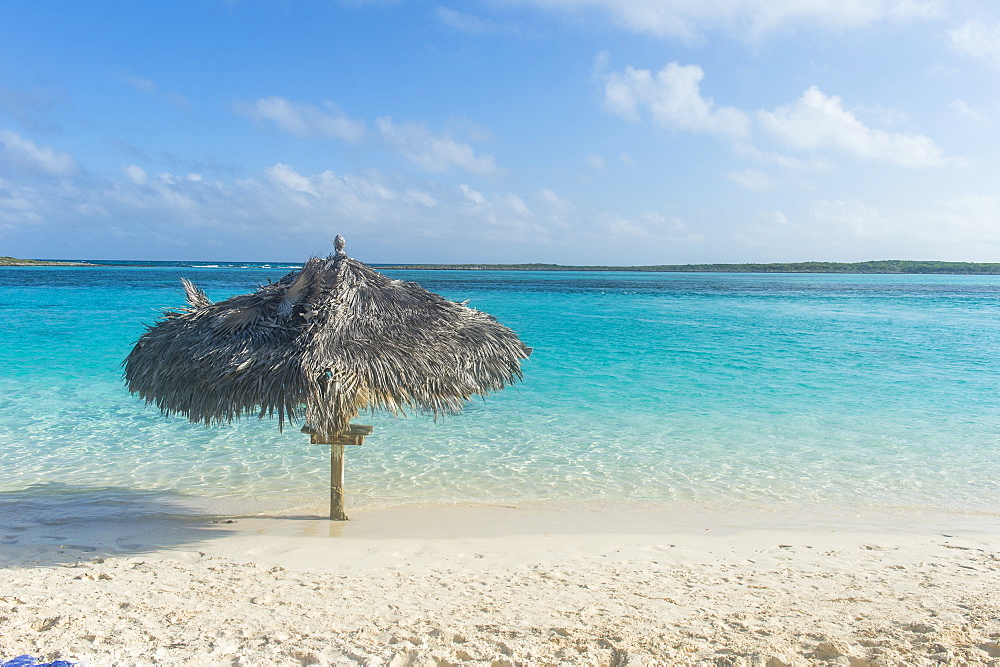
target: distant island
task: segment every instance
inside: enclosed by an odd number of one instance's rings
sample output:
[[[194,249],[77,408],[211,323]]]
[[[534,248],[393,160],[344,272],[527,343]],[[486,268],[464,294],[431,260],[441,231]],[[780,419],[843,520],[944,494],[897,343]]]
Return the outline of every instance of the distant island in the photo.
[[[622,271],[645,272],[696,272],[719,273],[823,273],[846,274],[941,274],[1000,275],[1000,263],[956,262],[901,260],[881,260],[854,263],[822,262],[707,264],[624,266],[576,266],[538,263],[524,264],[443,264],[373,265],[381,269],[394,270],[495,270],[518,271]]]
[[[941,274],[964,275],[1000,275],[1000,263],[958,262],[903,260],[880,260],[852,263],[828,262],[756,263],[613,266],[603,265],[564,265],[544,263],[506,264],[395,264],[371,263],[374,268],[388,270],[489,271],[542,271],[555,272],[564,271],[599,272],[617,271],[622,272],[652,272],[755,273],[858,274]],[[102,261],[98,263],[77,261],[21,259],[0,255],[0,267],[62,266],[77,267],[118,266],[145,266],[145,264],[128,261]]]
[[[0,266],[96,266],[98,265],[84,262],[64,261],[35,260],[29,259],[20,259],[8,256],[0,256]]]

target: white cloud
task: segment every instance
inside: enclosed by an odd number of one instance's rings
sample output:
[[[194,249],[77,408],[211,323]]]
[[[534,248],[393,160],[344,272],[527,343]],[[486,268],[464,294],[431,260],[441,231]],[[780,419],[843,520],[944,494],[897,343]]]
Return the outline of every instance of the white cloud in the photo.
[[[836,259],[843,261],[886,259],[922,259],[968,261],[994,261],[1000,249],[1000,202],[994,195],[966,195],[927,201],[918,206],[878,206],[856,199],[821,199],[799,213],[775,212],[759,214],[756,222],[737,235],[740,241],[755,247],[784,248],[790,257],[803,258],[803,251],[808,249],[815,254],[811,259]]]
[[[503,197],[504,204],[513,212],[520,217],[531,217],[533,214],[523,199],[517,195],[513,194],[508,194]]]
[[[700,241],[702,236],[692,233],[683,221],[675,217],[668,217],[656,212],[646,211],[635,217],[616,214],[607,215],[605,222],[605,228],[612,241],[631,243],[637,241],[649,242],[654,240],[690,243]]]
[[[605,165],[605,161],[603,157],[599,155],[595,154],[590,154],[585,157],[585,162],[589,168],[596,170],[600,170],[604,169]]]
[[[408,189],[405,193],[405,199],[410,202],[422,205],[422,206],[430,208],[437,206],[437,200],[428,193],[414,189]]]
[[[727,174],[726,177],[746,189],[751,191],[763,193],[770,192],[774,187],[774,181],[773,177],[765,172],[755,169],[745,169],[738,171],[734,171]]]
[[[814,151],[830,149],[850,154],[863,159],[886,161],[909,167],[918,167],[942,164],[946,161],[940,150],[932,140],[923,135],[890,132],[870,128],[857,119],[853,112],[845,108],[840,97],[826,95],[813,85],[797,100],[791,104],[768,111],[761,111],[756,115],[762,128],[781,143],[796,150]]]
[[[758,217],[758,219],[765,223],[767,223],[781,227],[786,227],[789,225],[789,221],[786,215],[779,211],[762,212]]]
[[[996,261],[996,246],[1000,240],[1000,202],[994,195],[976,195],[954,196],[934,203],[916,216],[916,240],[923,241],[929,244],[944,244],[950,246],[966,244],[980,244],[992,246],[979,251],[989,257],[989,261]]]
[[[469,187],[467,184],[460,184],[459,189],[467,200],[472,203],[477,205],[481,205],[485,204],[485,198],[482,193]]]
[[[4,150],[0,154],[0,159],[9,160],[19,167],[41,172],[53,176],[64,176],[73,173],[78,167],[76,160],[68,153],[56,150],[50,147],[40,147],[32,141],[13,131],[7,130],[0,130],[0,143]]]
[[[949,31],[949,37],[953,48],[958,51],[988,61],[992,66],[1000,67],[1000,24],[990,25],[978,20],[970,20],[962,25]]]
[[[363,121],[350,119],[333,102],[323,101],[323,108],[315,106],[293,102],[281,97],[272,96],[251,102],[238,102],[235,107],[236,111],[259,122],[271,122],[284,131],[301,138],[335,138],[350,142],[357,142],[364,136],[366,127]]]
[[[44,194],[25,186],[20,186],[0,177],[0,231],[11,230],[23,225],[33,225],[43,222],[45,209],[49,203],[44,198]]]
[[[147,182],[148,177],[146,172],[141,167],[131,164],[126,166],[122,169],[123,173],[127,176],[132,183],[137,184],[143,184]]]
[[[549,189],[543,189],[537,192],[538,199],[549,209],[560,212],[566,212],[572,209],[572,202],[568,199],[560,195]]]
[[[816,203],[809,212],[812,225],[839,233],[846,233],[854,237],[870,237],[877,236],[884,232],[885,226],[882,213],[878,208],[865,204],[858,199],[844,201],[838,200],[822,200]]]
[[[525,198],[514,192],[485,192],[465,185],[427,189],[394,183],[377,172],[338,174],[328,170],[313,174],[301,173],[291,165],[278,162],[255,177],[231,182],[193,181],[168,174],[150,177],[142,185],[126,177],[92,194],[103,205],[107,219],[131,219],[139,213],[150,226],[150,235],[158,229],[184,228],[184,238],[232,239],[231,230],[240,231],[240,238],[259,247],[262,242],[275,249],[297,237],[316,238],[336,229],[380,239],[379,243],[404,246],[417,239],[432,237],[447,240],[448,250],[459,241],[476,246],[487,241],[522,243],[528,234],[535,242],[549,237],[551,229],[562,229],[562,217],[540,197]],[[532,207],[536,201],[548,216],[538,221]],[[281,229],[280,239],[274,236],[275,229]]]
[[[753,159],[760,164],[776,166],[789,171],[829,171],[831,167],[828,161],[820,157],[812,156],[808,159],[801,158],[773,151],[766,151],[745,143],[736,147],[739,154]]]
[[[700,83],[704,76],[702,68],[696,65],[681,65],[673,61],[663,68],[654,76],[650,70],[635,69],[628,65],[622,72],[612,72],[606,76],[605,91],[605,105],[611,111],[630,121],[637,122],[641,119],[641,111],[645,110],[655,122],[665,127],[725,135],[734,138],[743,138],[748,134],[749,119],[745,113],[733,107],[717,106],[712,99],[701,96]]]
[[[148,94],[154,94],[157,90],[157,85],[151,80],[133,76],[127,73],[123,73],[119,76],[121,80],[133,88],[141,92]]]
[[[822,161],[814,158],[808,163],[783,155],[765,152],[756,146],[765,134],[787,148],[804,152],[835,151],[863,159],[889,162],[908,167],[922,167],[957,162],[946,158],[932,139],[919,134],[893,132],[869,127],[847,108],[840,97],[826,95],[814,85],[806,90],[801,97],[790,104],[770,110],[760,110],[752,114],[734,107],[721,106],[701,94],[700,85],[705,73],[698,65],[681,65],[673,61],[653,76],[650,70],[627,67],[623,70],[603,74],[605,85],[604,103],[607,109],[631,122],[641,122],[645,112],[653,122],[667,128],[729,137],[737,151],[771,163],[785,163],[789,167],[822,167]],[[599,56],[598,69],[606,64]],[[881,110],[883,117],[889,112]]]
[[[374,170],[344,174],[331,172],[302,173],[289,164],[277,163],[250,178],[228,180],[192,179],[187,172],[150,174],[136,165],[127,165],[114,174],[104,177],[80,171],[60,178],[0,180],[0,239],[9,246],[32,247],[44,236],[46,250],[69,257],[137,257],[150,259],[259,257],[298,260],[323,248],[323,241],[336,232],[345,233],[360,256],[372,261],[566,261],[574,252],[570,232],[603,229],[603,213],[579,209],[569,200],[548,190],[527,195],[388,178]]]
[[[249,178],[232,180],[193,179],[188,172],[149,174],[133,164],[106,178],[79,170],[59,178],[0,180],[0,236],[7,242],[44,236],[52,249],[68,256],[134,256],[137,251],[149,259],[255,257],[296,259],[317,251],[334,232],[345,233],[361,257],[376,261],[555,261],[566,263],[661,263],[701,253],[705,261],[714,261],[738,238],[741,252],[752,247],[776,260],[910,258],[988,260],[1000,251],[1000,202],[995,195],[972,195],[902,204],[905,208],[877,206],[854,199],[824,199],[800,210],[748,216],[738,227],[705,224],[709,217],[692,210],[693,224],[667,211],[649,210],[633,214],[584,205],[547,188],[526,193],[402,180],[372,171],[342,174],[329,171],[302,173],[289,164],[278,163]],[[761,174],[732,172],[729,177],[751,183]],[[746,261],[742,253],[729,261]]]
[[[264,170],[264,175],[274,184],[296,191],[315,195],[316,191],[310,179],[303,176],[288,165],[282,163],[278,163]]]
[[[593,10],[610,17],[616,24],[630,31],[664,37],[674,37],[686,40],[698,39],[705,31],[721,28],[743,36],[754,38],[788,27],[801,26],[841,29],[858,28],[886,21],[900,21],[932,17],[942,14],[942,0],[630,0],[521,0],[525,3],[548,9],[571,11]]]
[[[964,100],[960,98],[953,101],[949,104],[949,108],[953,110],[958,117],[970,119],[979,123],[986,124],[991,122],[990,116],[984,112],[973,108]]]
[[[463,119],[456,119],[451,122],[447,133],[434,133],[422,123],[413,121],[397,123],[389,116],[377,118],[376,123],[381,139],[391,148],[429,172],[442,173],[457,168],[477,175],[492,176],[501,173],[492,156],[477,153],[470,144],[453,138],[452,134],[460,134],[475,141],[489,139],[489,133],[477,125]],[[328,137],[353,142],[361,140],[366,132],[366,122],[348,118],[333,102],[325,101],[324,108],[298,103],[274,95],[251,102],[240,102],[235,105],[236,112],[260,122],[270,122],[283,131],[302,138]]]
[[[152,80],[134,76],[127,72],[123,72],[117,77],[123,82],[136,90],[152,97],[159,98],[180,109],[186,109],[190,106],[190,102],[185,96],[178,92],[174,91],[164,90]]]
[[[384,183],[376,172],[368,175],[339,175],[329,170],[311,175],[303,175],[289,165],[279,163],[265,170],[263,180],[248,180],[241,185],[257,200],[261,200],[265,210],[275,220],[288,220],[290,212],[297,211],[301,219],[291,223],[297,228],[311,227],[317,224],[326,225],[324,217],[334,220],[349,219],[374,223],[384,217],[388,220],[395,218],[394,211],[414,210],[412,204],[417,203],[426,208],[427,199],[417,196],[415,192],[402,193]]]
[[[432,132],[419,122],[396,123],[389,116],[377,119],[377,125],[383,139],[406,158],[428,171],[438,173],[445,172],[454,167],[479,175],[490,176],[500,173],[493,157],[489,155],[477,155],[470,145]]]
[[[438,7],[435,12],[436,18],[452,30],[471,36],[475,36],[491,34],[508,35],[516,35],[521,32],[516,25],[506,22],[501,22],[485,19],[479,16],[465,13],[444,7]]]
[[[916,247],[929,256],[936,258],[953,256],[971,261],[995,261],[997,246],[1000,242],[1000,202],[993,195],[967,195],[950,197],[934,201],[918,209],[906,209],[868,205],[858,200],[836,201],[819,201],[809,212],[809,224],[818,226],[830,234],[844,234],[867,242],[878,241],[906,250]],[[970,249],[975,247],[980,257],[970,257]]]

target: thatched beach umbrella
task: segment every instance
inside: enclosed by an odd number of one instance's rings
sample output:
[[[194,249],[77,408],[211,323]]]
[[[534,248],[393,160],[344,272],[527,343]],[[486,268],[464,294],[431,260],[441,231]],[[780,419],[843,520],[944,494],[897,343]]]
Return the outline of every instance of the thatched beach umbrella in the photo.
[[[165,414],[182,414],[195,423],[227,423],[249,415],[277,417],[279,424],[304,419],[313,442],[332,444],[331,518],[344,519],[342,490],[343,444],[359,444],[371,428],[349,423],[360,411],[386,410],[396,415],[410,409],[434,415],[459,413],[469,397],[494,392],[521,378],[520,362],[531,353],[514,332],[486,314],[447,300],[413,283],[390,279],[348,256],[343,252],[344,239],[337,235],[334,254],[324,259],[310,258],[302,268],[254,292],[214,303],[188,280],[183,281],[188,307],[166,312],[163,319],[147,329],[123,363],[125,381],[130,392],[157,406]]]

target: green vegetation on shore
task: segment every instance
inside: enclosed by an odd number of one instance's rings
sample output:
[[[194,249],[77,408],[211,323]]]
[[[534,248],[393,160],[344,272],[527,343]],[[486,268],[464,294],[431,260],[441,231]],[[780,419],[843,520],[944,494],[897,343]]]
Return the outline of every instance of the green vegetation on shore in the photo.
[[[1000,275],[1000,263],[955,262],[900,260],[880,260],[851,263],[825,262],[710,264],[627,266],[572,266],[553,264],[466,264],[376,265],[382,269],[417,270],[497,270],[520,271],[626,271],[649,272],[704,272],[727,273],[824,273],[847,274],[961,274]]]
[[[61,261],[49,261],[43,260],[21,259],[15,258],[8,256],[0,256],[0,266],[93,266],[95,265],[83,262]]]

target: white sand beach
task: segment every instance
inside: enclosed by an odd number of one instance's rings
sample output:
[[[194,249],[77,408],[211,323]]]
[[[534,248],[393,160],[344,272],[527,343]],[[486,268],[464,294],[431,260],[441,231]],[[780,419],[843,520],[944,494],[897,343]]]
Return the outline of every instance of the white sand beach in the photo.
[[[313,517],[157,518],[99,524],[72,521],[4,534],[0,556],[0,659],[27,653],[48,660],[61,658],[93,665],[579,665],[793,665],[816,664],[875,665],[1000,664],[1000,523],[996,516],[792,516],[782,512],[745,512],[707,508],[591,510],[493,507],[403,508],[355,512],[350,523],[333,523]]]

